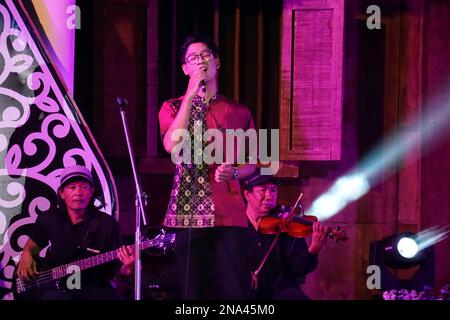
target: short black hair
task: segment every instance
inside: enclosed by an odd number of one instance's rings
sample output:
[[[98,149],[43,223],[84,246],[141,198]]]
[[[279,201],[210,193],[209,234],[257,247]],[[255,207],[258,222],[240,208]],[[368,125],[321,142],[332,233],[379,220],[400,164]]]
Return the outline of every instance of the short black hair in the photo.
[[[186,62],[186,58],[185,56],[189,46],[194,43],[204,43],[211,51],[214,57],[217,58],[219,54],[219,50],[218,47],[212,39],[206,36],[202,35],[192,35],[188,37],[187,37],[180,48],[180,58],[181,64],[185,64]]]

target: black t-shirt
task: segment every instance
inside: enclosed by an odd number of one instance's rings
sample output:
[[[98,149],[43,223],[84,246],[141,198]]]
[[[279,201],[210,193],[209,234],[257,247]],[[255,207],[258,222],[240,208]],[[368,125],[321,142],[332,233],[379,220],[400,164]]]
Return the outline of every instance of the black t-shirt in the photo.
[[[117,249],[120,245],[120,235],[117,221],[109,215],[96,209],[92,209],[88,211],[86,219],[74,225],[65,211],[60,210],[56,210],[52,212],[40,214],[31,229],[29,237],[42,249],[50,243],[45,256],[45,269],[52,268],[84,258],[96,255],[96,252],[102,253]],[[118,260],[97,266],[82,272],[81,277],[81,281],[82,287],[98,286],[110,288],[109,280],[113,278],[116,269],[118,265]]]

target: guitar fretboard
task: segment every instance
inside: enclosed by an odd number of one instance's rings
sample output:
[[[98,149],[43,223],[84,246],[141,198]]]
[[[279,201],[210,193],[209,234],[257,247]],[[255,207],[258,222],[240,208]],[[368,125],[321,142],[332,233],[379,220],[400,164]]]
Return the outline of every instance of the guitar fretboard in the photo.
[[[81,271],[112,261],[118,259],[118,249],[111,251],[91,257],[72,262],[55,268],[51,269],[52,275],[52,279],[55,280],[59,279],[73,273],[73,267],[76,266]],[[143,250],[152,247],[161,242],[154,240],[145,240],[140,245],[141,250]],[[133,251],[135,246],[133,244]]]

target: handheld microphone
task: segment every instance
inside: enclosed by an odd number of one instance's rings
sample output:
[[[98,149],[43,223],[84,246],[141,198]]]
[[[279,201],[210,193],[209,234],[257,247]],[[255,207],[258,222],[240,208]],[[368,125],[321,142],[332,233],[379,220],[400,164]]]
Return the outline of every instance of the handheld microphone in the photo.
[[[203,93],[206,93],[206,87],[205,80],[202,80],[200,84],[200,87]]]
[[[120,106],[120,110],[122,111],[127,107],[128,103],[127,99],[121,97],[117,97],[116,99],[119,106]]]

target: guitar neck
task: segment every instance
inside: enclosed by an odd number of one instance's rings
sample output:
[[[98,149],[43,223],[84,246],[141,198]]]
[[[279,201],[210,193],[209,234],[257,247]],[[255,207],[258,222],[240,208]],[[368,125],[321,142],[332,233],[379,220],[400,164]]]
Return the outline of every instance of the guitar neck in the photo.
[[[62,278],[73,273],[73,267],[76,266],[81,271],[113,261],[118,259],[118,249],[87,258],[76,261],[51,269],[52,279],[55,280]],[[155,242],[154,240],[145,240],[140,245],[140,249],[143,250],[148,248],[154,246]],[[133,244],[133,251],[135,247]]]

